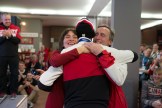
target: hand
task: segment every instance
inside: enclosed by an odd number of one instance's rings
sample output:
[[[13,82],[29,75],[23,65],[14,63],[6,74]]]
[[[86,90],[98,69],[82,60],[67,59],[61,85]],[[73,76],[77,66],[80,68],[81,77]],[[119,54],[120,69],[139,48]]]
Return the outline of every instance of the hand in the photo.
[[[7,37],[11,37],[12,36],[12,32],[9,28],[7,31],[6,29],[6,35]]]
[[[43,74],[45,71],[41,69],[37,69],[35,70],[41,74]]]
[[[157,59],[154,59],[154,64],[157,65],[159,61],[159,58],[155,58]]]
[[[5,37],[6,37],[7,33],[5,29],[2,33],[2,36]]]
[[[26,81],[25,84],[26,86],[30,86],[31,83],[28,81]]]
[[[40,76],[41,75],[36,75],[33,77],[35,80],[39,80]]]
[[[90,53],[90,51],[83,45],[79,47],[78,46],[77,50],[79,54],[86,53]]]
[[[157,100],[153,102],[152,105],[154,108],[162,108],[162,104],[161,104],[160,100]]]
[[[98,55],[99,54],[104,50],[102,46],[99,44],[91,42],[88,42],[84,43],[84,46],[89,50],[91,50],[89,51],[95,55]]]

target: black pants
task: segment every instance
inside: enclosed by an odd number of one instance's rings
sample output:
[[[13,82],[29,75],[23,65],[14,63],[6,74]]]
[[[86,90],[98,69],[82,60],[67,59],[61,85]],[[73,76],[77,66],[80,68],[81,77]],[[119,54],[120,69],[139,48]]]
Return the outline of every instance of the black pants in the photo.
[[[2,92],[6,93],[7,91],[7,85],[9,82],[9,92],[12,93],[17,93],[18,85],[18,73],[19,75],[18,70],[18,66],[19,60],[18,56],[7,56],[3,57],[5,56],[2,57],[1,55],[0,60],[0,92]],[[10,73],[8,77],[7,71],[9,65],[9,71]],[[8,79],[9,77],[9,81]]]

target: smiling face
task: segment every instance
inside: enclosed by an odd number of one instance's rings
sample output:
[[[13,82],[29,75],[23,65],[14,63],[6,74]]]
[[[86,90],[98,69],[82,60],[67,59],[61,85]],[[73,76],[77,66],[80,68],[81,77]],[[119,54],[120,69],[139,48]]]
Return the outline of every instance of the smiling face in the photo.
[[[98,29],[97,27],[95,38],[94,36],[94,41],[97,43],[108,46],[112,44],[112,42],[110,38],[110,30],[108,28],[104,27],[99,27]]]
[[[64,49],[65,48],[69,47],[77,43],[78,42],[78,38],[77,35],[76,35],[71,31],[69,31],[65,36],[63,42]]]
[[[153,74],[153,79],[154,83],[158,84],[161,83],[162,79],[162,69],[158,68],[160,69],[155,70],[155,72]]]
[[[9,14],[2,14],[1,18],[4,25],[8,27],[9,26],[11,25],[11,15]]]
[[[24,71],[25,67],[25,63],[23,62],[19,62],[19,69],[20,71]]]

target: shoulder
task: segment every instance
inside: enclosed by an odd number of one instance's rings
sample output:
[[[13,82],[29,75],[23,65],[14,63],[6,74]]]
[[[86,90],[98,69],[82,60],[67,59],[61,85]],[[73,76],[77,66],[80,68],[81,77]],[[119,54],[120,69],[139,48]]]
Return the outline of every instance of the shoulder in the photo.
[[[19,27],[11,23],[10,28],[19,29]]]
[[[0,28],[3,29],[4,29],[4,27],[2,23],[0,23]]]
[[[54,54],[59,53],[61,52],[59,50],[55,50],[51,53],[56,53]]]
[[[61,53],[64,53],[74,49],[82,45],[83,44],[76,44],[72,46],[62,50]]]

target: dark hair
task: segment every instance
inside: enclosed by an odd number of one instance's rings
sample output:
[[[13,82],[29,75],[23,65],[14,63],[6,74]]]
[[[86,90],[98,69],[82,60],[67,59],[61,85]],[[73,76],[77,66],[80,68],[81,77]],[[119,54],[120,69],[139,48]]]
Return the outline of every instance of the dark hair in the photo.
[[[113,42],[114,37],[114,33],[112,29],[106,25],[101,25],[96,28],[99,28],[104,27],[108,29],[110,32],[110,34],[109,39]]]
[[[57,50],[62,51],[64,49],[63,42],[65,35],[67,35],[69,32],[70,31],[74,33],[76,36],[77,34],[75,28],[68,28],[66,29],[62,32],[60,37],[59,40],[59,49]]]
[[[19,61],[19,64],[24,64],[25,66],[25,62],[23,61]]]
[[[1,19],[3,15],[12,15],[10,13],[4,12],[0,12]]]

